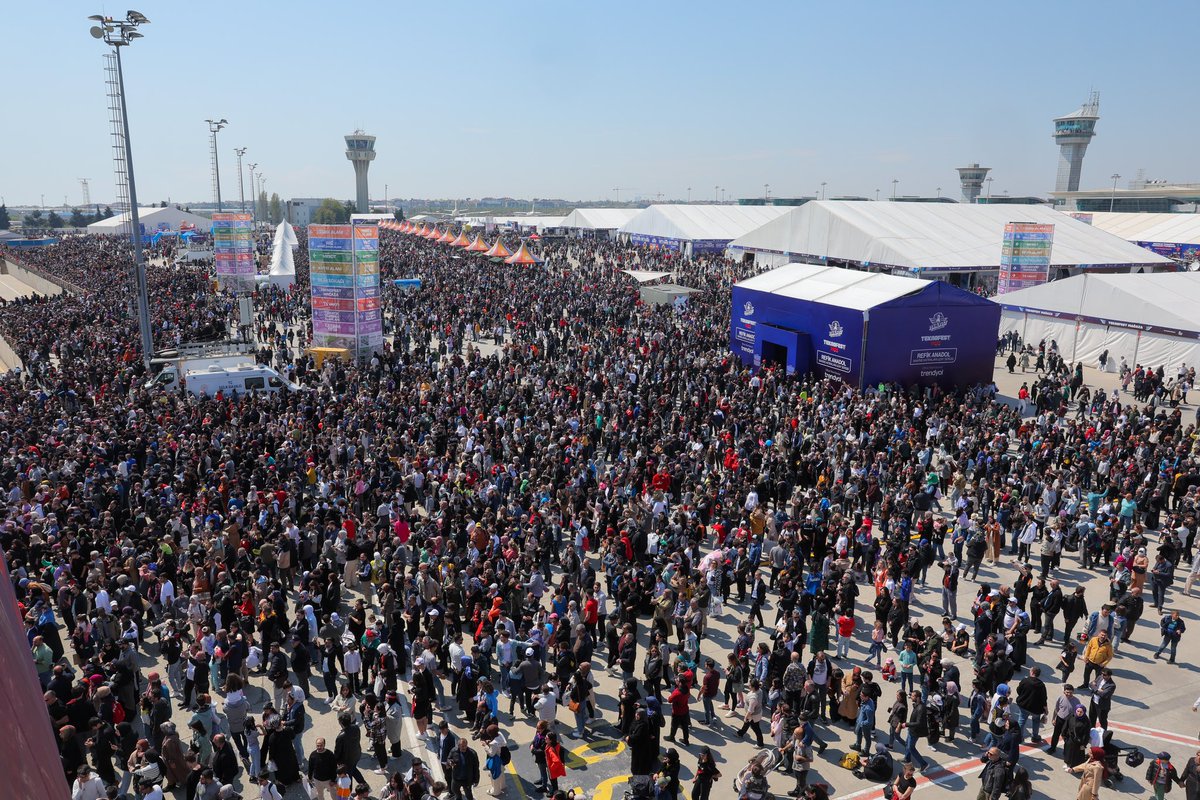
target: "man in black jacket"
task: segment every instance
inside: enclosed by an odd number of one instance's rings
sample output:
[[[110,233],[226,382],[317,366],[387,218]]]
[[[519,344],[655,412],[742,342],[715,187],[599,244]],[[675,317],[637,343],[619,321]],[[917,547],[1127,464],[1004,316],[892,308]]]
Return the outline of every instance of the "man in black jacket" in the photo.
[[[1040,726],[1043,717],[1046,713],[1048,705],[1048,695],[1046,687],[1040,677],[1041,667],[1032,667],[1029,675],[1018,683],[1016,702],[1019,715],[1019,735],[1023,738],[1027,719],[1031,721],[1030,741],[1035,744],[1043,743],[1040,734]]]
[[[456,800],[474,800],[472,791],[473,787],[478,785],[480,778],[480,767],[478,754],[471,748],[465,738],[459,737],[453,750],[448,759],[450,769],[446,772],[446,776],[449,780],[449,788]]]
[[[1000,800],[1009,785],[1009,767],[1003,757],[1002,751],[997,747],[991,747],[983,758],[985,765],[980,775],[981,787],[977,795],[977,800]]]
[[[362,756],[361,733],[359,727],[353,724],[353,718],[348,714],[341,714],[338,719],[341,729],[335,740],[334,756],[337,763],[347,767],[350,775],[359,783],[367,783],[358,767],[358,763]]]
[[[1039,644],[1053,642],[1053,631],[1054,621],[1063,606],[1064,598],[1058,579],[1052,579],[1049,583],[1049,590],[1042,603],[1043,618],[1041,634]]]
[[[270,653],[268,660],[266,673],[273,686],[273,699],[275,707],[279,709],[285,708],[285,685],[288,679],[289,666],[288,661],[278,642],[271,642]]]
[[[228,742],[224,734],[217,733],[212,738],[213,753],[211,767],[218,784],[230,784],[234,782],[239,771],[238,759],[234,749]]]
[[[315,749],[309,755],[307,770],[307,776],[313,782],[316,789],[318,798],[324,798],[327,792],[330,798],[335,797],[338,759],[334,753],[326,748],[326,739],[317,737],[315,744]]]

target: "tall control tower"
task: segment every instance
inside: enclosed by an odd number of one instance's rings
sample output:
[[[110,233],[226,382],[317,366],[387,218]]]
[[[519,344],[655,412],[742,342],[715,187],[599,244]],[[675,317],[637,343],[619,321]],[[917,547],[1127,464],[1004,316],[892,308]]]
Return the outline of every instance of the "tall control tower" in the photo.
[[[990,168],[982,167],[977,163],[973,163],[968,166],[957,168],[960,178],[962,197],[962,203],[974,204],[982,191],[982,187]]]
[[[362,130],[357,130],[352,134],[345,136],[346,148],[346,156],[353,164],[356,177],[356,205],[358,213],[369,213],[369,200],[367,176],[370,162],[375,158],[375,136],[366,134]]]
[[[1079,188],[1082,163],[1088,146],[1095,133],[1095,125],[1099,118],[1099,92],[1092,92],[1087,102],[1074,113],[1054,119],[1055,129],[1053,135],[1060,148],[1060,155],[1055,187],[1056,192],[1076,192]]]

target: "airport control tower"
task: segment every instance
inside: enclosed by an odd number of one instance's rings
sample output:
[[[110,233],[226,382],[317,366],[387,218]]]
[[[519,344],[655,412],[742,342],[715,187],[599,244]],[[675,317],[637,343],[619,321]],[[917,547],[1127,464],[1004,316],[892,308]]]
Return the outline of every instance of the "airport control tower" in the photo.
[[[962,197],[962,202],[969,204],[974,204],[981,193],[982,187],[990,168],[982,167],[977,163],[973,163],[965,167],[957,168],[960,178]]]
[[[1076,192],[1079,188],[1082,162],[1088,146],[1095,133],[1095,125],[1099,118],[1099,92],[1092,92],[1087,102],[1076,111],[1071,114],[1054,119],[1055,128],[1054,137],[1060,148],[1060,155],[1055,188],[1055,192]]]
[[[375,159],[375,136],[366,134],[361,130],[357,130],[352,134],[345,136],[346,148],[346,156],[353,164],[356,176],[356,205],[358,213],[369,213],[369,199],[367,177],[370,162]]]

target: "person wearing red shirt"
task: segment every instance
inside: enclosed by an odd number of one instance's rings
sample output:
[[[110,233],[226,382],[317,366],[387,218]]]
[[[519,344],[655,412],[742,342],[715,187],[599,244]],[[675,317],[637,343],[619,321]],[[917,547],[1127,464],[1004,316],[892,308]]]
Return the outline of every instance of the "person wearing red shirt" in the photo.
[[[852,639],[856,624],[852,611],[843,609],[842,613],[837,618],[837,632],[836,657],[841,658],[848,658],[850,643]]]
[[[690,694],[690,686],[680,679],[668,698],[671,708],[671,725],[670,734],[666,737],[668,741],[675,742],[676,732],[682,730],[683,742],[684,747],[689,746],[690,736],[690,712],[689,708]]]

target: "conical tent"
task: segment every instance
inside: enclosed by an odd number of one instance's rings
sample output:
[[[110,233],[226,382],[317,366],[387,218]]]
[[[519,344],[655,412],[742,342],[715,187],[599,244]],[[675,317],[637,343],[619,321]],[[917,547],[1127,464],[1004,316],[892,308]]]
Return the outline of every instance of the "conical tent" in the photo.
[[[293,249],[297,248],[299,245],[298,239],[291,224],[284,220],[277,227],[275,236],[277,241],[282,236],[287,245]]]
[[[467,236],[465,229],[459,233],[459,234],[450,244],[454,247],[466,247],[470,244],[470,240]]]
[[[522,241],[521,245],[515,253],[505,260],[505,264],[524,265],[533,265],[542,263],[542,259],[534,255],[528,248],[526,242]]]
[[[481,234],[477,234],[472,242],[465,248],[465,252],[485,252],[489,249],[484,241]]]
[[[447,229],[437,241],[442,244],[450,244],[456,239],[455,234],[451,230]]]
[[[442,231],[439,230],[436,225],[435,225],[423,234],[424,238],[428,239],[433,240],[439,239],[442,235]]]
[[[485,256],[489,258],[508,258],[512,253],[504,246],[502,239],[498,238],[494,245],[485,253]]]

